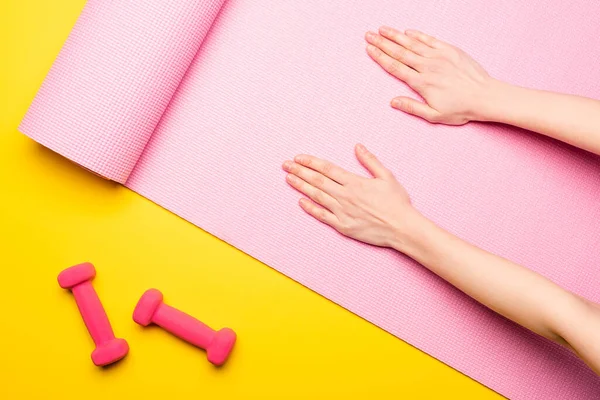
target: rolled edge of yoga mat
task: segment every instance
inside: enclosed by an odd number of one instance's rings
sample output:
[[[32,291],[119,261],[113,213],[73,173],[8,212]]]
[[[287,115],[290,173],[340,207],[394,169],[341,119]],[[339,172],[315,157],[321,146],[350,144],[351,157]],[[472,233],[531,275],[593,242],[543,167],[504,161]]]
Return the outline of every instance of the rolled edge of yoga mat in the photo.
[[[158,0],[122,2],[98,0],[89,0],[83,10],[19,127],[20,131],[36,141],[102,177],[124,184],[139,158],[225,1],[221,0]]]

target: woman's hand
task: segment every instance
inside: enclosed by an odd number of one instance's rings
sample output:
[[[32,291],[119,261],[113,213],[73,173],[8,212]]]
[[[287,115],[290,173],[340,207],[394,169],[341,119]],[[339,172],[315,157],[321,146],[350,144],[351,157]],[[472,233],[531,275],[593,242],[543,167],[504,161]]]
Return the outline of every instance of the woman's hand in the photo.
[[[284,161],[283,168],[288,174],[286,180],[294,188],[312,200],[304,198],[300,199],[300,206],[309,214],[318,220],[332,227],[341,233],[352,238],[369,244],[386,247],[402,248],[402,244],[406,242],[411,228],[419,219],[419,214],[412,206],[406,190],[399,184],[390,171],[383,166],[380,161],[363,146],[359,144],[355,149],[358,160],[371,174],[374,178],[367,178],[356,175],[328,162],[309,155],[298,155],[291,161]]]
[[[386,71],[407,84],[425,99],[425,103],[406,97],[397,97],[392,100],[392,106],[409,114],[415,115],[434,123],[440,123],[452,125],[461,125],[473,120],[480,119],[484,108],[489,106],[494,88],[498,82],[491,78],[483,68],[462,50],[423,33],[413,30],[403,32],[387,27],[380,27],[379,33],[367,32],[366,37],[368,54]]]

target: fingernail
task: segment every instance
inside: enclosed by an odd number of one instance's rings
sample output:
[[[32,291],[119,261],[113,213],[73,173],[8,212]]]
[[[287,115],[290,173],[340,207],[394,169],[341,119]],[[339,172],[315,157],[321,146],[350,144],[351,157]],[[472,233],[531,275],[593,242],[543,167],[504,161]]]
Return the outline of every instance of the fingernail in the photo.
[[[304,160],[303,156],[297,155],[299,156],[295,156],[294,161],[296,161],[298,163],[302,164]]]
[[[287,178],[288,182],[293,183],[296,181],[296,177],[294,175],[290,174],[289,173],[286,177],[286,180]]]
[[[391,32],[391,28],[387,26],[384,26],[380,27],[379,31],[384,34],[387,34]]]
[[[283,168],[286,172],[287,171],[290,169],[292,163],[291,162],[291,161],[286,160],[283,164]]]
[[[360,144],[358,144],[357,147],[358,151],[362,152],[366,151],[366,149],[364,145]]]
[[[368,44],[367,47],[367,51],[372,54],[376,54],[375,53],[377,50],[378,49],[374,46],[370,44]]]
[[[396,108],[399,108],[401,104],[401,101],[397,99],[393,99],[391,103],[392,106]]]
[[[366,33],[366,39],[370,41],[374,39],[375,35],[373,32],[370,31]]]

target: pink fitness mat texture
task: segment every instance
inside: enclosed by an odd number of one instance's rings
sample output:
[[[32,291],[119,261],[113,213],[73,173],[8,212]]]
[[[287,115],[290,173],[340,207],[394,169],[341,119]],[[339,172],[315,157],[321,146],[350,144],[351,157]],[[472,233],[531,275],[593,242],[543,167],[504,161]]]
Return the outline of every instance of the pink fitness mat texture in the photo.
[[[354,159],[353,144],[362,142],[382,159],[409,191],[416,207],[443,227],[477,245],[536,270],[566,288],[595,301],[600,301],[600,254],[600,160],[595,156],[539,136],[501,125],[473,123],[462,127],[435,126],[389,108],[393,96],[413,93],[374,64],[365,53],[364,32],[384,24],[400,28],[416,27],[461,47],[482,63],[493,76],[518,84],[600,98],[600,25],[600,3],[596,0],[553,1],[399,0],[325,2],[316,0],[264,2],[229,0],[212,23],[221,2],[181,0],[120,3],[90,0],[20,128],[32,138],[87,167],[125,185],[368,320],[506,396],[525,399],[550,398],[592,399],[600,394],[600,379],[572,354],[491,312],[404,256],[349,240],[305,215],[297,205],[299,195],[286,185],[280,163],[299,153],[311,153],[333,161],[353,171],[364,173]]]

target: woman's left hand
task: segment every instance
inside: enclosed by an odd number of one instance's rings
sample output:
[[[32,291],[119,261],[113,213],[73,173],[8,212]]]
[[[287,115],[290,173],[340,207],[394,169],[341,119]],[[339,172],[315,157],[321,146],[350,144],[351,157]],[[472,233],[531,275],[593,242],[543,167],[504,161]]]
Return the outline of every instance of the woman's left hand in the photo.
[[[326,161],[309,155],[298,155],[291,161],[284,162],[283,169],[288,173],[286,180],[294,188],[312,200],[304,198],[300,199],[300,206],[310,215],[347,236],[372,245],[396,248],[407,240],[418,219],[419,214],[412,206],[407,192],[388,169],[371,153],[363,145],[358,144],[355,149],[358,160],[372,174],[373,178],[360,177]]]

